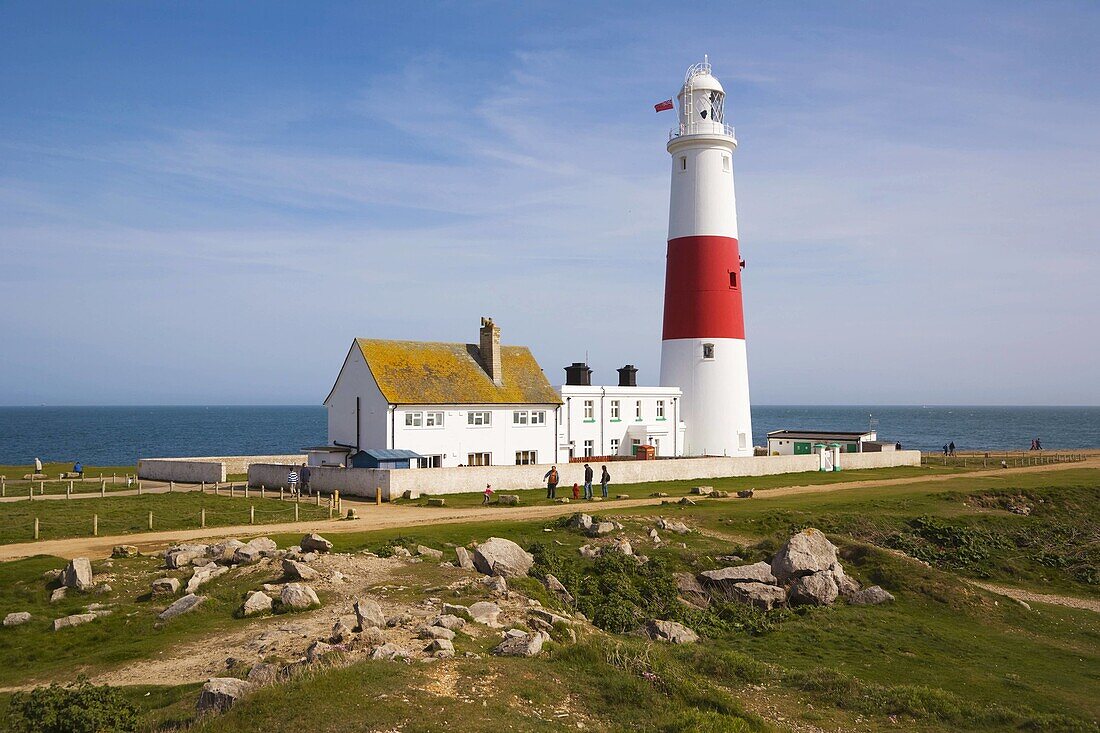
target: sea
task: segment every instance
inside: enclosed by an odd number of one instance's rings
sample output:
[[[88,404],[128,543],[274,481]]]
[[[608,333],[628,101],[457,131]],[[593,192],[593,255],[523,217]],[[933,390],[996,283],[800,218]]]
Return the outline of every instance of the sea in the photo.
[[[42,407],[0,407],[0,465],[27,465],[35,460],[67,462],[79,460],[89,465],[133,465],[138,458],[163,457],[289,454],[299,452],[303,447],[327,444],[327,417],[323,406],[132,406]],[[1048,449],[1100,448],[1100,407],[878,406],[757,406],[752,407],[754,445],[765,445],[768,431],[783,429],[862,431],[874,426],[881,440],[899,442],[906,448],[936,451],[952,440],[958,450],[1027,450],[1035,437]]]

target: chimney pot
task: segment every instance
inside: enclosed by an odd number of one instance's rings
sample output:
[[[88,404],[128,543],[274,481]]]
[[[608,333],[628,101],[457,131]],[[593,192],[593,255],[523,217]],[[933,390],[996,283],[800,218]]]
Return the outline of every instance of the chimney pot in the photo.
[[[566,385],[575,386],[591,386],[591,375],[592,371],[585,362],[575,362],[569,366],[565,367],[566,375]]]
[[[619,387],[632,387],[637,386],[636,381],[637,368],[630,364],[627,364],[617,370],[619,375]]]

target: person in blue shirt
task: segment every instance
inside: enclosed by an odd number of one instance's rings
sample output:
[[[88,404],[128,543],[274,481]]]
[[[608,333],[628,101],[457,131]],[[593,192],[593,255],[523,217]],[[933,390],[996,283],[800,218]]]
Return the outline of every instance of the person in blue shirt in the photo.
[[[84,469],[82,464],[79,460],[73,464],[73,473],[77,473],[80,478],[83,478]]]

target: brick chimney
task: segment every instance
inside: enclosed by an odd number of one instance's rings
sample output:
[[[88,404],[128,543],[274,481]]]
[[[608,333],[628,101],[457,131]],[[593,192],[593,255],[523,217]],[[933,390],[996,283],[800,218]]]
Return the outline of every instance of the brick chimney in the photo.
[[[503,385],[502,376],[502,371],[500,337],[500,330],[489,317],[483,317],[481,321],[479,350],[482,362],[487,373],[496,386]]]

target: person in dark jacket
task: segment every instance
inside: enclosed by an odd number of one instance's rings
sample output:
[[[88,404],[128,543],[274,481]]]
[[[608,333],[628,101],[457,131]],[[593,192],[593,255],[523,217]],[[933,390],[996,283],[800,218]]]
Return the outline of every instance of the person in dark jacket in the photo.
[[[311,470],[309,466],[303,463],[300,472],[301,489],[308,495],[311,495],[310,480],[311,474]]]
[[[556,498],[556,489],[559,482],[559,475],[556,466],[552,466],[550,470],[544,474],[544,478],[547,482],[547,499],[552,499]]]
[[[956,454],[956,447],[953,441],[951,441],[949,445],[949,448],[950,456],[954,457]]]
[[[593,491],[592,487],[594,474],[592,467],[587,462],[584,466],[584,499],[589,500],[593,499]]]
[[[602,465],[601,482],[602,498],[607,499],[608,497],[608,485],[610,482],[611,478],[606,465]]]

